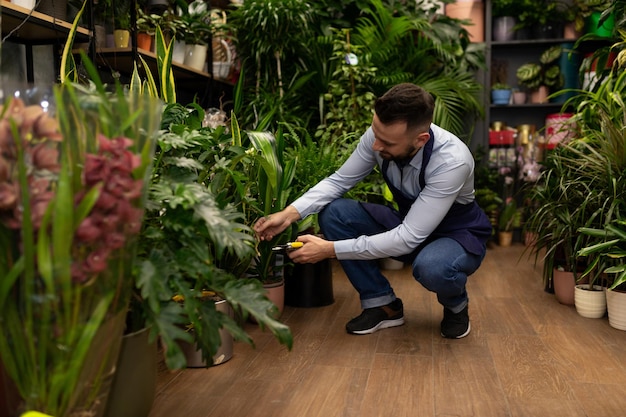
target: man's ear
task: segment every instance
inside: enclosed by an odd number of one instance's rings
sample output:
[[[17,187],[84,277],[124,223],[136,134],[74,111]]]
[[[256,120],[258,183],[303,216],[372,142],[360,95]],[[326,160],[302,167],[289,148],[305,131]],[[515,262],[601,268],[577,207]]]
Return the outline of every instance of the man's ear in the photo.
[[[418,149],[423,147],[428,141],[430,138],[430,133],[428,132],[423,132],[418,135],[416,139],[416,145],[418,148]]]

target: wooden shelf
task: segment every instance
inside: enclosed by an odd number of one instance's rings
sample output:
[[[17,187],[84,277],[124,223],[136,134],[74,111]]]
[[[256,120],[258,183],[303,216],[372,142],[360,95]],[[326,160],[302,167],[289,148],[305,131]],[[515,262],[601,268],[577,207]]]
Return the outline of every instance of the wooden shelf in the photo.
[[[134,59],[132,47],[126,48],[101,48],[96,51],[96,62],[101,65],[108,67],[127,75],[131,75],[134,67]],[[197,89],[201,88],[199,83],[212,81],[211,74],[204,72],[174,61],[172,64],[172,71],[176,80],[176,84],[184,88],[188,88]],[[138,48],[137,55],[142,57],[148,66],[155,79],[158,77],[157,58],[155,53],[153,52]],[[234,86],[230,80],[215,78],[214,81],[228,86]]]
[[[104,48],[96,50],[96,61],[100,64],[110,67],[125,74],[131,74],[133,70],[134,59],[132,47],[126,48]],[[198,81],[199,79],[211,80],[210,74],[176,62],[172,62],[172,69],[177,82],[183,80]],[[155,53],[137,48],[137,54],[143,58],[149,67],[155,79],[158,73],[157,64],[157,58]]]
[[[3,37],[11,33],[10,40],[18,43],[37,44],[50,44],[58,40],[65,42],[73,24],[39,12],[29,10],[3,0],[0,3],[1,8],[2,26],[2,35]],[[82,27],[78,27],[75,38],[75,42],[87,42],[91,37],[91,31]]]

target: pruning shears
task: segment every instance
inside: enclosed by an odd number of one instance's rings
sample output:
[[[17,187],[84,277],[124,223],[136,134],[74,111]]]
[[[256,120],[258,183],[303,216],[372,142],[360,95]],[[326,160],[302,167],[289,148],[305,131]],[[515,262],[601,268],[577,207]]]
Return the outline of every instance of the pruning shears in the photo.
[[[277,251],[275,252],[282,251],[288,251],[300,248],[305,244],[302,242],[296,241],[294,242],[289,242],[285,244],[272,247],[272,251]]]

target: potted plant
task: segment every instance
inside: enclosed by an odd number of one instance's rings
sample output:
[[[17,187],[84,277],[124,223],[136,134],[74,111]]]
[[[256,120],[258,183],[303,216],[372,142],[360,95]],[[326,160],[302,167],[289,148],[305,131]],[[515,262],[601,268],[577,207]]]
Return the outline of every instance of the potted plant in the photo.
[[[284,151],[287,144],[287,136],[280,128],[275,135],[267,132],[249,131],[247,135],[254,149],[257,153],[255,157],[256,162],[253,168],[256,176],[256,186],[253,192],[255,198],[249,208],[248,216],[251,225],[259,216],[268,216],[284,208],[290,200],[292,190],[291,186],[295,173],[297,158],[292,158]],[[297,232],[297,225],[292,225],[271,240],[259,242],[257,246],[257,254],[252,263],[248,274],[262,282],[268,291],[277,292],[276,296],[278,311],[282,312],[284,304],[284,268],[286,259],[284,255],[273,250],[275,246],[282,245],[296,238]]]
[[[114,25],[114,40],[116,48],[125,48],[129,46],[130,38],[130,34],[131,18],[130,14],[131,10],[131,5],[130,0],[115,0],[113,13]]]
[[[500,213],[498,223],[498,232],[499,244],[506,247],[511,245],[513,236],[513,229],[521,227],[521,222],[522,212],[520,207],[519,209],[515,199],[509,199]]]
[[[207,3],[201,0],[195,0],[190,3],[180,16],[184,26],[185,54],[184,64],[198,70],[202,70],[206,62],[208,46],[211,39],[212,28],[209,7]]]
[[[531,62],[522,65],[516,70],[516,74],[519,85],[527,88],[531,93],[531,102],[536,103],[541,103],[546,101],[549,94],[562,88],[564,81],[564,77],[558,64],[558,61],[564,49],[559,45],[555,45],[542,52],[538,63]]]
[[[601,273],[614,276],[606,293],[606,302],[608,311],[609,323],[612,327],[622,330],[626,330],[626,261],[626,221],[622,219],[617,219],[606,225],[603,229],[581,228],[579,232],[592,236],[598,242],[579,250],[578,255],[592,258],[589,262],[589,267],[585,274]]]
[[[492,103],[496,105],[508,105],[510,102],[512,92],[512,88],[508,84],[504,83],[499,83],[492,85],[491,90]]]
[[[137,47],[146,50],[151,50],[152,44],[152,40],[155,35],[157,26],[161,25],[162,16],[157,14],[149,14],[145,12],[141,8],[137,8],[137,15],[138,17],[136,22],[137,36]]]
[[[515,37],[515,26],[517,22],[517,17],[520,13],[520,2],[513,0],[493,0],[491,4],[491,10],[493,21],[492,30],[493,36],[493,40],[502,42],[513,40]]]
[[[574,22],[576,31],[581,32],[594,33],[600,36],[610,36],[614,25],[613,5],[613,1],[609,0],[573,0],[573,7],[575,13]]]
[[[114,94],[106,91],[95,69],[86,56],[81,54],[94,88],[75,85],[65,73],[60,74],[63,83],[54,87],[51,94],[41,95],[34,89],[6,102],[1,112],[4,136],[1,147],[8,169],[2,185],[18,195],[4,195],[0,231],[2,251],[1,270],[4,281],[0,302],[3,320],[0,351],[2,361],[24,400],[22,410],[38,411],[57,416],[80,414],[99,414],[106,401],[110,379],[113,375],[132,285],[131,272],[138,234],[142,221],[145,189],[161,107],[157,100],[124,92],[118,84]],[[65,63],[72,40],[66,46]]]
[[[518,19],[517,30],[528,29],[532,30],[532,37],[536,39],[549,39],[563,37],[564,24],[562,23],[572,19],[571,7],[567,2],[560,0],[522,0],[520,3],[520,12]]]

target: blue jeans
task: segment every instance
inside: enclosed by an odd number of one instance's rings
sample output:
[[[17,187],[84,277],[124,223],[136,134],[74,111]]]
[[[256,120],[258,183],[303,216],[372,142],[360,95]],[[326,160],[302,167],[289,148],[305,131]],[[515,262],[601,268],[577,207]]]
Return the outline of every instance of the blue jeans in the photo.
[[[469,303],[466,288],[467,277],[477,270],[485,255],[485,250],[480,256],[469,253],[455,240],[443,237],[435,240],[424,246],[418,254],[401,260],[412,262],[413,277],[428,290],[436,293],[439,303],[456,313],[462,310]],[[337,199],[329,204],[319,215],[319,221],[322,232],[327,239],[332,241],[353,238],[360,236],[377,234],[388,230],[372,218],[358,202],[346,199]],[[362,309],[383,306],[397,299],[387,278],[381,273],[377,260],[341,260],[340,262],[349,280],[360,295]]]

